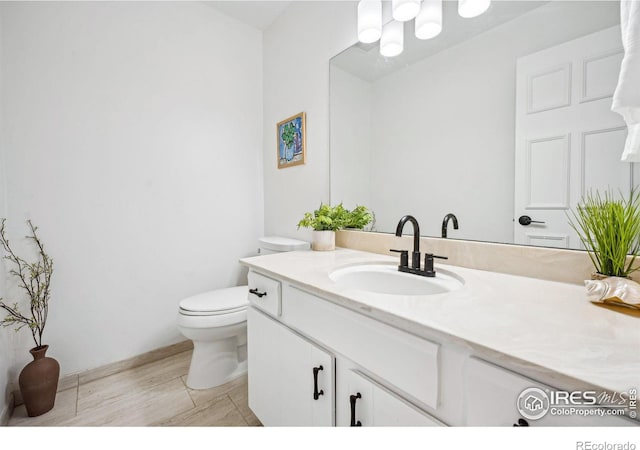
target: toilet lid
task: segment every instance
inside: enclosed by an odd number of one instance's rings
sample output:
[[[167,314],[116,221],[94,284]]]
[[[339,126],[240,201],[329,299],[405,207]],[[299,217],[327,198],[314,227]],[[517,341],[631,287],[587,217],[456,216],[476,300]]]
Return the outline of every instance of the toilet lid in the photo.
[[[240,286],[236,287],[214,290],[183,299],[179,304],[180,312],[187,315],[213,315],[230,313],[246,309],[249,303],[248,298],[248,286]]]
[[[308,250],[310,246],[309,242],[288,238],[276,236],[267,236],[259,239],[259,244],[260,248],[278,252],[288,252],[298,250]]]

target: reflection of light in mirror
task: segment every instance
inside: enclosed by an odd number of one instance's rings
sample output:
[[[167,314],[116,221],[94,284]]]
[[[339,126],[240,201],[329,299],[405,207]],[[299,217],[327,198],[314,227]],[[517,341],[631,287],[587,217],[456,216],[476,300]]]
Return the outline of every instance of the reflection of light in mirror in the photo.
[[[361,0],[358,5],[358,38],[361,43],[372,43],[380,39],[382,31],[382,0]]]
[[[380,43],[380,54],[386,57],[391,57],[399,55],[403,51],[404,35],[404,23],[393,21],[384,26]]]
[[[420,9],[421,0],[392,0],[392,15],[394,20],[402,22],[408,21],[416,17]]]
[[[459,0],[458,11],[460,16],[466,18],[472,18],[480,15],[486,11],[490,7],[491,0]]]
[[[430,39],[438,35],[442,30],[442,0],[424,0],[420,11],[415,21],[415,36],[419,39]]]

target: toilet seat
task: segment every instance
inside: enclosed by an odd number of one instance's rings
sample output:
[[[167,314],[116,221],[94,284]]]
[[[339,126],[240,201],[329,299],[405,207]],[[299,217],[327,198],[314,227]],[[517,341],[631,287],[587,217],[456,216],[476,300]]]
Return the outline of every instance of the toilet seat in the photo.
[[[246,308],[239,311],[228,313],[209,315],[194,315],[184,314],[182,310],[178,313],[177,321],[178,327],[189,329],[207,329],[212,331],[218,328],[238,325],[242,325],[246,327],[247,313]]]
[[[239,286],[235,287],[215,290],[206,292],[190,297],[183,299],[179,304],[179,314],[189,316],[214,316],[232,314],[240,312],[245,312],[249,303],[248,298],[248,286]]]

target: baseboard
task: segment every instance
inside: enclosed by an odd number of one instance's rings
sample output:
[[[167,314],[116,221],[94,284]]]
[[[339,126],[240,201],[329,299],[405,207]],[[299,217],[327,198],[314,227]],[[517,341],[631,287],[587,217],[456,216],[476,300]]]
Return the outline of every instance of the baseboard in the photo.
[[[79,383],[85,383],[146,364],[192,349],[193,345],[192,341],[188,340],[157,349],[120,361],[112,363],[96,368],[85,371],[77,374],[79,378]]]
[[[86,383],[111,375],[169,357],[179,353],[193,349],[193,344],[191,339],[157,349],[126,359],[95,368],[67,375],[61,378],[58,384],[58,392],[77,387],[81,383]],[[20,406],[23,402],[18,386],[13,386],[13,406]]]

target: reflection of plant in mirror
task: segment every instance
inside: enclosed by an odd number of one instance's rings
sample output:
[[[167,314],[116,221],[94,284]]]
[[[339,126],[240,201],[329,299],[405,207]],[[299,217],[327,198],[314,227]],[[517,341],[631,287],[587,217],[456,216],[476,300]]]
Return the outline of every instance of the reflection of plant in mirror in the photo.
[[[345,228],[359,229],[363,229],[367,225],[375,220],[372,212],[368,208],[364,206],[357,206],[350,212],[350,216]]]
[[[334,231],[346,228],[354,228],[361,229],[372,221],[373,217],[369,210],[363,206],[357,206],[352,212],[343,207],[342,203],[332,207],[329,205],[321,203],[320,207],[312,213],[307,212],[298,224],[298,228],[302,227],[311,228],[317,231]]]
[[[569,217],[569,223],[578,234],[580,239],[587,250],[597,272],[603,275],[610,276],[626,277],[640,268],[640,266],[634,266],[635,260],[640,252],[640,192],[633,189],[627,199],[622,195],[617,200],[612,193],[607,191],[602,195],[596,191],[589,193],[572,213],[573,217]],[[627,254],[632,256],[627,263]]]

